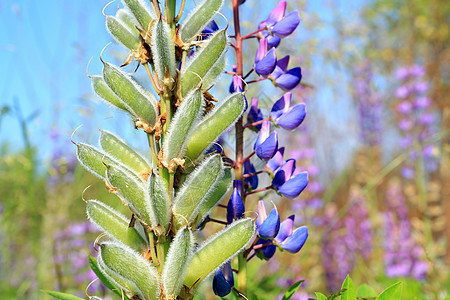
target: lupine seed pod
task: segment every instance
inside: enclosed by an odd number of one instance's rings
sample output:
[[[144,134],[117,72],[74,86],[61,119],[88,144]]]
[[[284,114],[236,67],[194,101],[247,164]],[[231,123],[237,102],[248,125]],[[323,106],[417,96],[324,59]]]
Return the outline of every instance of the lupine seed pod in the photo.
[[[76,144],[77,148],[77,156],[78,160],[83,167],[97,177],[101,179],[105,179],[106,165],[115,165],[119,167],[120,163],[107,154],[95,147],[91,145],[83,143]]]
[[[139,45],[139,36],[130,31],[125,24],[121,21],[113,16],[106,16],[106,27],[109,32],[114,38],[118,42],[130,50],[136,50]]]
[[[184,97],[191,90],[197,87],[201,81],[207,74],[227,49],[227,37],[225,31],[222,30],[217,32],[202,44],[202,46],[198,52],[188,61],[181,75],[181,96]]]
[[[133,15],[128,9],[119,9],[117,12],[115,17],[119,20],[126,26],[129,31],[138,37],[139,37],[140,33],[138,29],[137,30],[137,26],[139,26],[139,23]]]
[[[102,149],[111,156],[138,174],[151,169],[149,163],[140,155],[133,149],[127,145],[127,143],[117,136],[110,132],[105,130],[101,130],[100,138],[99,139],[99,143]]]
[[[201,91],[198,89],[188,95],[183,100],[181,104],[178,108],[171,123],[163,145],[164,160],[170,171],[177,167],[171,163],[174,158],[183,159],[186,152],[186,136],[188,136],[192,129],[194,124],[200,119],[202,111],[203,95]]]
[[[240,253],[250,243],[255,232],[255,224],[252,218],[244,218],[234,222],[211,237],[202,244],[194,254],[189,266],[184,282],[184,286],[191,287],[195,286],[212,273],[224,263]]]
[[[129,111],[129,107],[126,106],[122,101],[106,83],[103,78],[102,76],[93,76],[91,77],[92,81],[92,87],[95,93],[99,96],[104,100],[117,108],[125,111]]]
[[[197,221],[193,224],[193,228],[202,221],[205,217],[209,215],[214,208],[224,199],[230,196],[232,188],[232,174],[230,168],[225,168],[224,171],[214,184],[211,189],[199,205],[196,211],[193,213],[194,217],[193,219]]]
[[[151,300],[155,300],[159,298],[160,288],[160,284],[157,269],[143,257],[128,247],[112,242],[105,242],[100,247],[98,257],[98,264],[101,271],[102,271],[115,283],[125,290],[137,295],[142,299]]]
[[[148,200],[148,197],[145,196],[146,192],[144,182],[138,176],[133,173],[109,164],[106,171],[106,178],[109,185],[117,190],[117,195],[126,203],[136,216],[146,224],[150,226],[153,224],[150,220],[155,220],[154,212],[153,212]]]
[[[150,23],[155,17],[153,13],[147,5],[144,0],[122,0],[123,5],[127,7],[128,7],[131,12],[138,21],[140,25],[141,25],[143,30],[147,31]]]
[[[155,22],[152,28],[151,41],[151,46],[154,64],[155,64],[155,70],[159,80],[160,85],[163,85],[164,76],[167,68],[172,78],[175,78],[176,67],[175,56],[175,51],[171,29],[169,25],[164,20],[160,19]]]
[[[168,195],[168,188],[167,186],[160,176],[153,174],[152,173],[147,181],[146,189],[147,191],[146,196],[150,198],[146,201],[151,207],[152,214],[153,218],[151,224],[154,230],[157,235],[163,235],[168,228],[171,216],[170,211],[170,203]]]
[[[218,105],[194,128],[193,132],[189,137],[187,144],[187,161],[195,161],[204,152],[207,147],[213,143],[229,128],[237,121],[244,111],[246,104],[242,93],[235,93],[223,101]]]
[[[227,63],[227,59],[226,52],[223,52],[222,54],[216,62],[207,73],[203,79],[202,83],[205,88],[207,88],[215,84],[224,73]]]
[[[147,244],[146,242],[134,227],[129,227],[129,220],[127,220],[125,216],[115,210],[102,202],[95,200],[88,200],[86,208],[88,219],[102,231],[106,233],[111,237],[139,252],[144,252],[147,248]]]
[[[187,271],[188,265],[193,254],[194,238],[192,231],[186,227],[178,231],[171,243],[166,259],[162,273],[162,280],[164,289],[167,299],[176,299],[176,297],[180,291],[184,281],[184,277]]]
[[[216,180],[220,177],[223,172],[223,164],[220,155],[215,154],[206,158],[187,178],[185,183],[180,189],[173,202],[173,208],[172,208],[174,216],[176,228],[179,228],[195,221],[196,214],[194,214],[200,204],[212,188]]]
[[[103,72],[103,78],[107,84],[114,92],[127,106],[130,110],[129,112],[135,117],[140,118],[153,127],[157,120],[156,100],[152,94],[147,91],[126,73],[113,65],[108,63],[104,63]]]
[[[204,0],[195,7],[186,18],[183,23],[180,30],[180,34],[181,40],[185,43],[192,41],[196,36],[200,34],[205,27],[210,23],[213,18],[218,12],[222,6],[224,1],[222,0]]]

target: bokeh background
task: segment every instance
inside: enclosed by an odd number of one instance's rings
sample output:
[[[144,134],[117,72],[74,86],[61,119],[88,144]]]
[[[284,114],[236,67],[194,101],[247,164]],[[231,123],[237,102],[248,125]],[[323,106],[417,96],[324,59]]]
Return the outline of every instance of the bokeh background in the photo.
[[[346,275],[350,274],[356,284],[367,283],[378,291],[397,281],[404,281],[404,299],[443,299],[450,291],[450,167],[449,30],[450,2],[443,0],[398,0],[318,1],[289,0],[288,11],[299,9],[302,21],[294,36],[286,40],[277,51],[278,57],[290,53],[291,65],[302,66],[303,84],[293,91],[293,102],[307,102],[308,115],[301,127],[293,132],[284,131],[280,135],[289,156],[297,159],[297,168],[309,171],[310,184],[297,200],[279,200],[275,193],[262,196],[276,203],[283,219],[295,212],[298,225],[309,225],[309,239],[299,254],[277,253],[275,259],[265,262],[251,261],[250,268],[253,278],[248,288],[263,299],[274,299],[293,283],[301,279],[306,280],[293,299],[306,299],[318,291],[325,293],[337,292]],[[0,293],[2,299],[48,299],[39,290],[51,289],[84,295],[84,289],[96,277],[89,272],[87,257],[96,254],[91,245],[100,232],[86,222],[82,191],[91,184],[83,197],[101,199],[120,206],[99,181],[78,166],[70,139],[75,128],[82,124],[73,139],[95,144],[99,134],[98,127],[110,130],[124,137],[135,147],[145,150],[145,137],[134,130],[129,120],[103,103],[93,94],[87,74],[100,74],[99,52],[112,40],[106,31],[102,11],[108,1],[22,1],[2,0],[0,4],[0,54],[2,65],[0,73]],[[247,0],[242,7],[244,32],[252,32],[276,4],[275,0],[259,1]],[[266,113],[281,94],[269,86],[257,83],[250,87],[249,96],[258,97]],[[106,48],[103,55],[109,61],[122,62],[127,54],[115,43]],[[254,39],[245,47],[246,67],[251,68],[257,45]],[[217,99],[228,89],[228,77],[224,77],[213,92]],[[109,297],[101,285],[94,281],[88,293]],[[106,8],[106,14],[114,14],[118,1]],[[230,19],[230,2],[223,12]]]

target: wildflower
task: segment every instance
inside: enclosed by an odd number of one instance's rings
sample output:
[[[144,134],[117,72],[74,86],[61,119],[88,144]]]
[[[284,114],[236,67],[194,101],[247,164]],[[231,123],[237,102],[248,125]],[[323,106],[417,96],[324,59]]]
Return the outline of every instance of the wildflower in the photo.
[[[277,125],[283,128],[288,129],[294,129],[298,127],[303,121],[306,115],[306,105],[302,103],[290,107],[291,98],[293,93],[289,92],[283,95],[273,106],[270,115]]]
[[[284,90],[288,91],[296,87],[300,83],[302,76],[300,66],[292,69],[287,69],[290,57],[286,56],[283,58],[278,60],[275,68],[271,75],[275,84]]]
[[[256,152],[257,156],[264,160],[268,160],[273,157],[277,150],[278,146],[278,139],[276,130],[270,133],[270,121],[266,121],[262,123],[262,127],[260,132],[254,145],[254,149]]]

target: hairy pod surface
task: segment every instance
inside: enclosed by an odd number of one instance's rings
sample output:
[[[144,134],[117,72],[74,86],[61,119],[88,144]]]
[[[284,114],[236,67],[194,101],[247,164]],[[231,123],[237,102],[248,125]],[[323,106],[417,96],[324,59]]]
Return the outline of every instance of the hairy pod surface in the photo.
[[[138,295],[141,299],[154,300],[158,299],[160,291],[160,286],[158,274],[156,268],[143,257],[128,247],[112,242],[104,242],[100,248],[98,258],[98,264],[101,270],[116,283],[124,289],[130,291],[134,294]]]
[[[112,16],[106,16],[106,27],[109,32],[114,38],[118,42],[130,50],[136,50],[139,45],[139,36],[133,34],[123,22],[116,18]]]
[[[155,17],[153,13],[144,0],[122,0],[122,2],[125,6],[129,8],[130,12],[131,12],[142,27],[143,30],[147,31],[150,23]]]
[[[83,143],[76,144],[77,148],[77,156],[78,160],[83,167],[97,177],[101,179],[105,179],[106,165],[114,165],[118,167],[122,167],[119,162],[114,159],[99,149],[91,145]]]
[[[108,103],[119,109],[126,111],[129,111],[129,107],[122,102],[122,101],[106,83],[103,78],[102,76],[93,76],[91,77],[92,83],[92,87],[95,93]]]
[[[242,114],[245,108],[245,100],[242,93],[235,93],[223,101],[212,110],[194,129],[192,135],[190,135],[187,145],[187,161],[195,161],[205,150],[209,146],[213,143],[229,128],[237,121]]]
[[[143,171],[146,171],[151,169],[147,161],[133,149],[127,145],[127,143],[121,139],[121,138],[110,132],[105,130],[101,130],[100,138],[99,139],[99,143],[102,149],[111,156],[138,174]]]
[[[130,9],[119,9],[117,12],[115,17],[119,20],[126,26],[128,30],[138,38],[139,38],[140,33],[138,29],[137,30],[137,26],[139,26],[139,23],[134,16],[129,10]]]
[[[250,243],[255,231],[255,225],[253,219],[249,218],[244,218],[234,222],[211,237],[201,245],[195,253],[189,265],[187,273],[183,284],[190,287],[199,283],[224,263],[229,260],[242,251]]]
[[[135,117],[140,118],[153,127],[157,120],[156,100],[152,94],[141,86],[129,75],[110,63],[104,63],[103,72],[103,78],[107,84],[114,92],[130,109],[130,113]]]
[[[193,254],[194,238],[192,231],[186,227],[178,231],[171,243],[164,266],[162,274],[162,280],[165,294],[167,295],[169,299],[175,299],[179,292],[183,284],[185,274],[186,274],[188,265]]]
[[[192,130],[193,126],[201,118],[203,99],[203,93],[198,89],[186,96],[177,110],[172,121],[164,142],[163,148],[165,163],[169,166],[169,170],[172,169],[171,162],[173,158],[184,158],[186,150],[186,138]]]
[[[170,202],[168,194],[168,188],[164,180],[159,176],[152,173],[148,178],[146,187],[148,200],[147,201],[151,207],[152,215],[152,225],[157,235],[161,235],[165,234],[168,228],[170,221],[171,216],[170,211]]]
[[[134,227],[129,227],[129,220],[127,220],[125,216],[115,210],[102,202],[95,200],[88,200],[86,208],[88,219],[101,230],[108,234],[111,237],[137,251],[142,252],[147,249],[147,244],[146,242]]]
[[[148,197],[145,196],[145,184],[138,176],[131,172],[108,164],[106,172],[106,178],[109,185],[117,189],[116,194],[126,203],[136,216],[149,226],[153,224],[151,220],[155,220],[154,213],[151,206],[148,201]]]
[[[186,181],[176,196],[173,203],[173,211],[175,223],[175,227],[178,228],[186,226],[195,221],[196,214],[194,214],[200,204],[208,194],[218,177],[220,177],[223,172],[223,164],[220,155],[215,154],[208,157],[187,177]]]
[[[180,34],[181,40],[185,43],[192,41],[197,35],[201,34],[202,30],[208,25],[213,18],[218,12],[222,6],[224,1],[222,0],[203,0],[202,2],[196,5],[196,6],[185,19],[180,30]]]
[[[190,91],[198,86],[202,80],[221,57],[223,53],[227,51],[227,37],[225,31],[222,30],[217,32],[202,44],[200,49],[188,62],[181,75],[181,94],[183,98]]]
[[[222,53],[222,54],[211,68],[206,74],[204,78],[203,79],[203,84],[205,88],[208,88],[216,83],[219,79],[223,73],[226,67],[227,61],[226,51]]]
[[[173,38],[170,27],[164,20],[160,19],[155,22],[152,28],[151,41],[151,46],[154,64],[155,64],[155,70],[159,80],[160,85],[163,85],[164,76],[167,68],[172,78],[175,78],[176,67],[175,56],[175,50],[173,40]]]
[[[205,197],[198,206],[196,210],[193,214],[193,219],[197,221],[193,224],[193,228],[202,221],[205,217],[209,215],[214,208],[224,199],[230,196],[232,188],[232,174],[230,168],[225,168],[212,187]]]

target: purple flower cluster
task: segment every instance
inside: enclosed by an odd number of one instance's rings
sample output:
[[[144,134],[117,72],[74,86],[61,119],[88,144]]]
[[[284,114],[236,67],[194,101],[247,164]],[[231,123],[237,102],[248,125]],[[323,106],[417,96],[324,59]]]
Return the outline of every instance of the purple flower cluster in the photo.
[[[414,164],[420,155],[423,159],[425,165],[426,171],[431,172],[437,169],[437,157],[438,151],[436,146],[426,141],[436,132],[437,114],[431,110],[432,100],[426,96],[429,86],[428,82],[424,81],[425,69],[417,65],[408,67],[404,67],[397,70],[396,77],[403,83],[395,90],[395,95],[398,100],[396,107],[396,111],[398,115],[398,127],[401,133],[400,147],[405,150],[411,150],[417,143],[421,145],[422,149],[420,153],[416,151],[411,151],[409,159],[406,163],[402,170],[402,176],[407,179],[412,179],[415,174]]]
[[[385,248],[384,261],[386,273],[388,277],[412,277],[416,279],[424,279],[429,268],[429,264],[424,260],[421,259],[424,257],[424,251],[422,247],[418,245],[411,235],[412,231],[410,221],[408,217],[408,208],[399,182],[391,182],[388,187],[386,194],[386,206],[387,210],[384,213]]]
[[[382,116],[383,108],[380,95],[375,92],[372,87],[373,77],[372,69],[370,61],[365,61],[355,69],[354,87],[354,95],[358,105],[359,121],[360,134],[362,143],[369,146],[376,146],[380,144],[380,139],[382,131]]]
[[[365,204],[365,199],[355,191],[351,191],[349,201],[353,204],[344,218],[333,224],[330,230],[325,235],[323,239],[323,265],[326,275],[328,290],[335,291],[339,289],[339,283],[343,281],[347,275],[351,273],[355,266],[358,258],[368,261],[372,251],[372,227],[368,215],[368,210]],[[329,206],[324,216],[325,226],[331,226],[331,224],[326,224],[334,221],[337,212],[335,206]]]

